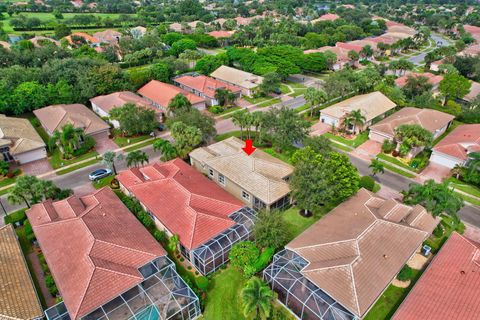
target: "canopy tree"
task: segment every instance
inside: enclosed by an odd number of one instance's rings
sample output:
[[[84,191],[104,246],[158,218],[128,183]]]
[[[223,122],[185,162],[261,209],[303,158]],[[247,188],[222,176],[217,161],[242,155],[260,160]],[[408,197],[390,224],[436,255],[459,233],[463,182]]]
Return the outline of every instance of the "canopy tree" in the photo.
[[[126,136],[130,136],[140,134],[148,134],[154,131],[158,125],[158,121],[154,110],[147,108],[138,106],[132,103],[128,103],[120,107],[116,107],[110,111],[110,117],[113,119],[118,121],[120,125],[120,129]]]
[[[175,141],[174,145],[177,151],[178,156],[182,158],[186,158],[190,152],[202,142],[202,135],[201,131],[197,128],[193,126],[188,125],[183,122],[177,121],[179,122],[174,122],[171,126],[171,134]]]
[[[464,97],[465,95],[469,93],[471,87],[471,83],[469,80],[458,73],[454,72],[450,72],[445,75],[443,79],[439,85],[439,90],[444,96],[444,107],[450,99],[455,99]]]

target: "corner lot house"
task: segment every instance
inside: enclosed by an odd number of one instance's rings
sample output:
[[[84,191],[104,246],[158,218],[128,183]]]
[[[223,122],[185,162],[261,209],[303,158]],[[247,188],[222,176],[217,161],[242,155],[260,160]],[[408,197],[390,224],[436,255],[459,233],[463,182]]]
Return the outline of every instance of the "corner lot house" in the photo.
[[[211,145],[207,147],[198,148],[190,153],[191,164],[198,170],[202,172],[224,189],[248,205],[256,209],[265,209],[269,210],[283,207],[289,205],[290,201],[289,197],[290,189],[288,184],[288,180],[293,171],[293,167],[270,155],[258,149],[257,149],[249,156],[241,149],[246,145],[243,141],[234,137],[222,141]]]
[[[301,319],[332,319],[339,320],[363,318],[405,264],[415,253],[436,226],[438,222],[421,206],[410,207],[397,202],[393,199],[385,200],[377,197],[365,189],[361,189],[357,194],[337,207],[288,244],[283,251],[276,254],[271,265],[264,270],[263,277],[278,294],[279,300]]]
[[[228,261],[228,254],[233,244],[250,239],[255,217],[254,211],[246,207],[238,200],[220,188],[179,158],[165,163],[158,163],[140,168],[134,168],[120,172],[117,178],[123,192],[136,198],[156,223],[157,228],[164,231],[169,235],[179,235],[180,251],[202,274],[208,274],[216,270]]]
[[[165,83],[155,80],[153,80],[148,83],[138,90],[138,93],[145,98],[164,113],[168,113],[168,106],[170,102],[177,94],[181,94],[185,96],[190,102],[193,107],[201,111],[206,108],[205,99],[187,91],[170,84]]]
[[[386,113],[396,107],[396,104],[389,99],[379,91],[368,93],[369,94],[358,95],[335,104],[322,110],[320,116],[320,121],[336,128],[341,128],[344,117],[351,112],[356,110],[360,110],[362,114],[366,119],[364,124],[362,127],[356,128],[353,124],[347,129],[354,132],[362,131],[366,129],[376,120],[385,117]]]
[[[133,319],[194,319],[201,314],[198,299],[176,272],[174,264],[166,257],[166,252],[124,205],[111,189],[103,188],[90,195],[82,197],[73,196],[57,202],[48,201],[32,206],[27,214],[63,301],[45,311],[47,320],[108,319],[122,320]]]
[[[162,117],[162,113],[159,109],[154,107],[149,101],[131,92],[127,91],[123,91],[121,92],[117,92],[107,95],[100,96],[90,99],[92,110],[96,113],[101,117],[109,118],[111,110],[117,107],[121,107],[128,103],[134,104],[139,107],[142,107],[152,109],[156,112],[158,121],[160,121]],[[120,125],[117,120],[109,120],[115,128],[118,128]]]
[[[419,319],[426,320],[475,319],[480,319],[480,279],[478,275],[480,271],[480,248],[479,244],[471,241],[454,231],[422,275],[394,315],[392,320],[415,320]]]
[[[258,87],[263,81],[263,77],[255,75],[251,73],[223,65],[210,74],[211,77],[241,88],[241,93],[246,96],[251,97],[255,92]]]
[[[43,312],[24,256],[12,224],[8,224],[0,228],[0,256],[1,260],[0,267],[0,319],[8,320],[12,319],[19,320],[38,320],[43,319]]]
[[[49,136],[52,136],[56,130],[61,131],[62,127],[67,124],[71,124],[76,128],[82,128],[86,134],[95,138],[108,138],[109,130],[109,125],[100,118],[91,110],[84,105],[80,104],[74,104],[66,105],[54,105],[35,110],[33,112]]]
[[[27,119],[15,118],[8,117],[0,114],[0,150],[2,157],[0,157],[2,161],[10,162],[15,161],[22,164],[46,158],[47,156],[45,143]]]
[[[242,89],[240,87],[209,77],[202,75],[184,75],[173,79],[176,84],[181,88],[190,92],[206,100],[207,105],[212,106],[218,105],[219,103],[215,98],[216,90],[221,89],[225,89],[230,91],[236,95],[238,98],[241,94]]]
[[[455,116],[432,109],[422,109],[410,107],[405,107],[370,127],[369,139],[382,143],[386,140],[394,141],[395,131],[400,125],[419,125],[433,134],[434,140],[445,132],[452,122]],[[424,148],[413,150],[411,156],[413,156]]]
[[[444,166],[450,168],[452,168],[458,165],[462,166],[466,164],[468,160],[468,154],[472,152],[480,152],[480,124],[464,124],[466,125],[461,125],[456,128],[437,144],[432,149],[432,153],[430,159],[430,161]]]

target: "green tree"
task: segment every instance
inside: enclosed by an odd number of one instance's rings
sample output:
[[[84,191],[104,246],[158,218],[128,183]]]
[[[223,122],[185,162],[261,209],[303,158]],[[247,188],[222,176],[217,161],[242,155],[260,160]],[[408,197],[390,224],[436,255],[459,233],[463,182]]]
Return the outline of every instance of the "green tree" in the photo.
[[[173,159],[177,157],[178,155],[177,149],[168,140],[158,139],[153,143],[153,147],[154,151],[160,151],[162,155],[161,158],[162,161],[168,161]]]
[[[9,101],[11,105],[12,112],[16,115],[18,115],[37,109],[46,105],[48,101],[48,97],[46,88],[42,85],[35,81],[30,82],[24,82],[19,85],[15,88],[11,94]]]
[[[171,47],[170,51],[173,55],[177,56],[187,50],[194,50],[198,47],[197,46],[195,41],[190,39],[181,39],[181,40],[174,42]]]
[[[180,242],[179,236],[176,234],[169,238],[168,245],[168,247],[171,251],[175,251],[177,249],[178,245]]]
[[[125,159],[126,159],[127,165],[129,167],[133,167],[131,166],[137,167],[141,165],[143,166],[144,164],[149,162],[149,160],[148,155],[144,152],[139,150],[135,150],[128,153]]]
[[[57,24],[54,28],[54,33],[56,38],[59,39],[63,38],[71,34],[71,30],[70,27],[65,24]]]
[[[154,79],[163,82],[167,83],[170,81],[170,77],[172,76],[170,69],[166,63],[162,62],[153,65],[149,68],[150,76]]]
[[[409,61],[405,59],[398,59],[400,60],[396,60],[392,61],[389,65],[389,69],[391,70],[394,70],[396,74],[397,74],[397,70],[399,72],[398,74],[401,75],[403,75],[407,70],[411,70],[414,68],[414,64]]]
[[[409,75],[405,84],[402,90],[407,98],[412,99],[415,97],[422,95],[423,93],[431,91],[433,87],[429,82],[429,78],[422,76],[413,76]]]
[[[174,145],[177,151],[179,157],[186,158],[191,151],[201,143],[202,139],[202,135],[201,131],[197,128],[186,124],[179,121],[175,122],[171,125],[171,134],[175,141]]]
[[[226,55],[224,54],[220,54],[216,55],[207,55],[201,58],[197,61],[195,66],[195,70],[203,74],[207,75],[211,73],[217,69],[222,65],[226,65],[228,63],[228,59]]]
[[[7,198],[7,201],[12,204],[26,204],[29,209],[32,205],[43,201],[47,199],[59,200],[69,196],[72,192],[70,189],[64,190],[57,187],[52,181],[39,179],[34,176],[25,175],[18,178],[15,185],[11,190]]]
[[[454,217],[458,211],[464,206],[463,199],[451,189],[448,187],[448,181],[439,184],[432,180],[428,180],[422,185],[414,183],[410,185],[409,191],[402,191],[404,198],[404,204],[413,205],[419,204],[425,207],[433,216],[437,216],[443,213],[446,213]]]
[[[439,91],[443,94],[444,98],[444,107],[450,99],[462,98],[469,92],[471,87],[471,83],[468,79],[457,73],[450,72],[445,75],[443,79],[439,85]]]
[[[367,45],[363,47],[360,52],[360,56],[364,59],[367,59],[373,56],[374,52],[371,46],[369,45]]]
[[[366,117],[362,114],[360,109],[356,110],[353,110],[346,115],[344,117],[343,122],[344,129],[355,133],[361,132],[366,120]],[[353,126],[352,130],[349,126]]]
[[[383,163],[377,159],[372,159],[370,164],[369,167],[371,170],[374,177],[377,173],[382,173],[382,175],[385,171]]]
[[[355,63],[357,61],[358,61],[360,57],[359,53],[354,50],[350,50],[347,55],[348,55],[348,58]]]
[[[6,176],[8,173],[10,168],[10,164],[8,162],[0,160],[0,174],[3,174],[1,175]]]
[[[270,247],[276,249],[278,249],[282,247],[291,239],[291,235],[287,226],[285,222],[282,217],[282,213],[277,211],[271,212],[260,211],[257,221],[255,223],[253,232],[255,237],[255,241],[259,247],[264,248]]]
[[[251,317],[254,319],[267,319],[270,315],[272,311],[273,307],[274,295],[273,291],[263,282],[257,277],[253,277],[248,281],[243,289],[242,288],[241,294],[243,306],[243,312],[246,317]]]
[[[322,135],[318,136],[309,137],[311,136],[309,136],[304,139],[303,143],[305,147],[310,147],[314,152],[322,154],[326,154],[334,150],[332,148],[332,143],[329,138],[326,137]]]
[[[154,131],[158,124],[158,121],[156,117],[155,111],[149,108],[144,107],[140,107],[132,103],[128,103],[122,106],[114,108],[110,111],[110,115],[111,119],[117,120],[120,125],[120,129],[125,135],[130,136],[140,134],[148,134]]]
[[[189,109],[181,109],[176,112],[173,117],[169,118],[167,121],[167,126],[170,127],[173,123],[177,122],[181,122],[189,126],[195,127],[200,131],[201,135],[201,141],[205,143],[209,142],[216,134],[215,121],[212,117],[207,114],[201,112],[194,108]]]
[[[168,109],[175,114],[176,112],[183,111],[189,111],[192,107],[192,106],[189,100],[183,95],[179,93],[175,96],[171,100],[168,105]]]
[[[286,107],[272,109],[265,113],[264,124],[273,144],[277,151],[281,152],[290,148],[294,143],[303,141],[306,137],[309,131],[310,125],[306,120],[293,110]]]
[[[216,89],[214,98],[218,101],[219,105],[223,106],[231,104],[235,101],[236,97],[236,95],[229,90],[227,89],[220,88]]]
[[[57,145],[59,146],[62,153],[63,159],[69,159],[73,157],[74,151],[78,149],[84,141],[88,139],[85,135],[83,128],[75,128],[71,123],[67,123],[60,130],[55,130],[52,136],[49,140],[49,149],[53,150],[54,146]]]
[[[269,95],[268,94],[276,91],[279,87],[281,78],[279,74],[275,72],[269,72],[262,77],[264,77],[263,81],[260,85],[259,88],[261,92],[265,95]]]
[[[229,255],[230,264],[234,267],[239,269],[243,271],[247,268],[252,266],[255,262],[260,254],[260,251],[254,243],[250,241],[242,241],[244,242],[239,242],[232,246]]]
[[[102,162],[106,165],[113,171],[114,175],[117,175],[117,172],[115,162],[118,158],[115,152],[113,151],[108,151],[104,153],[102,157]]]
[[[404,124],[395,129],[395,140],[403,146],[403,150],[399,150],[402,155],[406,155],[412,148],[417,147],[428,146],[432,143],[433,139],[433,134],[427,130],[420,126],[415,124],[411,125],[407,124]]]
[[[305,100],[310,104],[310,117],[313,117],[313,111],[314,107],[324,103],[328,100],[326,93],[324,91],[315,89],[316,88],[309,87],[306,91],[304,95]]]

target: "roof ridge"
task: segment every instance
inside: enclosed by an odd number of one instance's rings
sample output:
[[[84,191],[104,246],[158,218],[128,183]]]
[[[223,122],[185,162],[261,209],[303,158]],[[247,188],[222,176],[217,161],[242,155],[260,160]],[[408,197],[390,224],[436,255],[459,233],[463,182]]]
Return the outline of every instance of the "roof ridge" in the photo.
[[[355,241],[355,239],[349,239],[345,240],[337,241],[325,243],[312,245],[300,247],[291,250],[296,250],[307,249],[324,246],[335,244],[339,244],[347,242]]]
[[[359,315],[361,314],[360,309],[358,296],[356,287],[356,283],[354,274],[352,266],[350,263],[349,268],[352,280],[354,296],[354,298],[357,310]]]
[[[120,248],[130,251],[138,253],[146,254],[152,256],[156,256],[156,255],[149,252],[138,250],[139,249],[130,248],[117,244],[110,242],[94,238],[95,241],[93,242],[97,242],[106,244],[114,246]]]

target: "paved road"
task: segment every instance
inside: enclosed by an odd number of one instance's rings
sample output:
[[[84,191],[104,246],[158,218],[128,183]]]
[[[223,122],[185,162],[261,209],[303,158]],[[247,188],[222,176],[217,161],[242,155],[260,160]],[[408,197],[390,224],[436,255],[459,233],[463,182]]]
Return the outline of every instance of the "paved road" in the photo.
[[[433,40],[434,40],[436,45],[429,50],[427,51],[422,52],[419,54],[409,58],[408,61],[409,61],[417,65],[418,65],[422,64],[425,58],[425,57],[428,52],[434,50],[436,47],[449,46],[451,42],[437,35],[432,33],[431,38]]]

